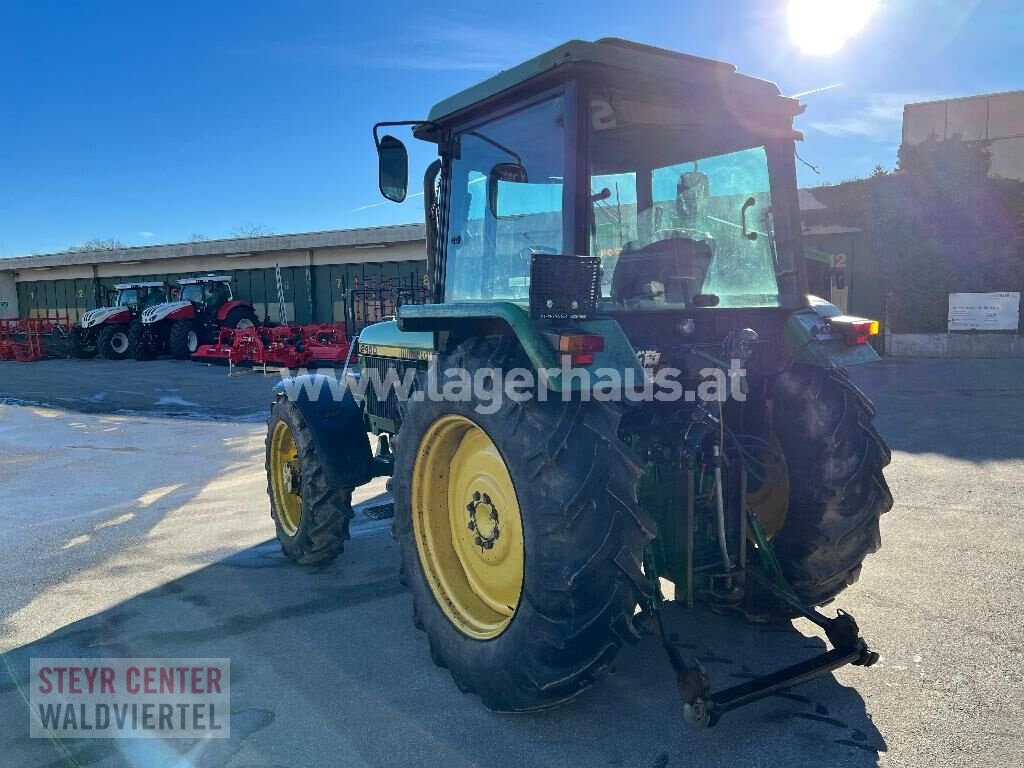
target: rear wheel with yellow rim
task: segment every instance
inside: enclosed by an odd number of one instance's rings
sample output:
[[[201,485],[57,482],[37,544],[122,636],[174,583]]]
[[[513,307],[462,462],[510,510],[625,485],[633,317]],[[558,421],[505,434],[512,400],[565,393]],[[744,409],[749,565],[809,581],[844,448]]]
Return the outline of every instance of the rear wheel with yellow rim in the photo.
[[[434,661],[449,670],[461,690],[476,692],[492,710],[518,711],[551,707],[579,694],[596,680],[624,642],[638,638],[631,619],[644,583],[640,568],[643,550],[653,533],[653,524],[636,506],[637,461],[616,435],[618,414],[598,403],[502,401],[494,410],[473,402],[424,401],[408,403],[396,443],[394,491],[397,535],[401,544],[404,574],[414,598],[414,623],[427,633]],[[469,342],[441,360],[437,370],[510,367],[518,358],[508,340],[487,338]]]

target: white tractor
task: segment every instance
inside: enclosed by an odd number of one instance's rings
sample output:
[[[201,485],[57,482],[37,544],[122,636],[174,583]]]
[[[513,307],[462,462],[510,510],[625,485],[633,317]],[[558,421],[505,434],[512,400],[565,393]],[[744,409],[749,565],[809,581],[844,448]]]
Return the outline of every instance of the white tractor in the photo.
[[[170,287],[164,282],[132,282],[115,285],[112,305],[90,310],[83,314],[71,332],[71,356],[78,358],[91,358],[97,355],[108,360],[123,360],[130,354],[129,335],[132,322],[137,319],[145,309],[166,302]]]
[[[177,299],[147,308],[130,328],[129,347],[133,356],[138,360],[150,359],[165,350],[176,359],[188,359],[203,344],[211,343],[217,339],[220,329],[224,327],[238,329],[255,328],[258,324],[258,316],[250,303],[234,299],[231,283],[232,277],[212,274],[203,276],[177,280],[180,290]]]

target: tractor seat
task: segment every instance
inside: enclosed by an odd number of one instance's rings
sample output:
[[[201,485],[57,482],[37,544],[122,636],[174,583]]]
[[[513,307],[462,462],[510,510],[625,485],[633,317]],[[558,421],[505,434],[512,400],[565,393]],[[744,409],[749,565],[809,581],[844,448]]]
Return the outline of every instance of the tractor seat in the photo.
[[[651,243],[638,250],[629,250],[628,244],[617,260],[612,279],[612,299],[619,303],[626,304],[640,300],[649,300],[683,304],[689,303],[694,295],[700,293],[708,272],[713,255],[709,241],[677,237]]]

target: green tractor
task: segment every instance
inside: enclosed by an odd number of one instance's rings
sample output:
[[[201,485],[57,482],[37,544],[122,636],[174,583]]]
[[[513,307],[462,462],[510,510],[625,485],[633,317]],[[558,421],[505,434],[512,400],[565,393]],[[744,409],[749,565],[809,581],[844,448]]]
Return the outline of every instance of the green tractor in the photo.
[[[408,194],[408,159],[404,143],[380,128],[405,125],[439,152],[423,178],[431,303],[400,307],[396,318],[360,332],[358,378],[299,377],[279,384],[269,423],[267,465],[272,513],[284,553],[297,563],[320,564],[340,554],[352,515],[352,490],[378,476],[389,476],[404,580],[413,594],[413,623],[427,634],[433,660],[495,711],[551,708],[582,693],[607,670],[620,647],[651,631],[661,638],[676,674],[689,722],[712,726],[723,713],[851,663],[868,667],[876,660],[849,613],[829,617],[817,610],[858,579],[864,558],[880,546],[879,518],[893,503],[882,472],[891,454],[872,424],[875,409],[845,373],[847,367],[880,359],[870,343],[879,323],[847,315],[807,293],[796,180],[793,119],[803,108],[770,83],[740,74],[727,64],[615,39],[565,44],[437,104],[428,119],[375,125],[382,194],[397,202]],[[666,635],[659,610],[671,582],[675,601],[742,613],[754,619],[806,617],[825,629],[832,651],[714,694],[702,665],[684,658]]]

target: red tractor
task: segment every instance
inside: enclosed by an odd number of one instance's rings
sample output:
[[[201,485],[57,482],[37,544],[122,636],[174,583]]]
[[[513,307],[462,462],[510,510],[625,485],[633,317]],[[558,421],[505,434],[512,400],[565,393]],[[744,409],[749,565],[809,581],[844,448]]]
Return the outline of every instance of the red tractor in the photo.
[[[170,287],[164,282],[132,282],[114,286],[115,294],[111,305],[90,310],[82,315],[78,323],[72,328],[70,336],[70,356],[78,358],[91,358],[97,355],[109,360],[122,360],[129,356],[129,335],[131,323],[139,318],[144,309],[166,302]]]
[[[178,299],[147,308],[138,321],[132,324],[129,335],[129,343],[132,354],[138,360],[150,359],[165,350],[176,359],[187,359],[196,352],[201,344],[211,343],[217,339],[221,328],[247,329],[258,326],[258,316],[249,303],[234,299],[230,276],[210,275],[178,280],[180,291]]]

